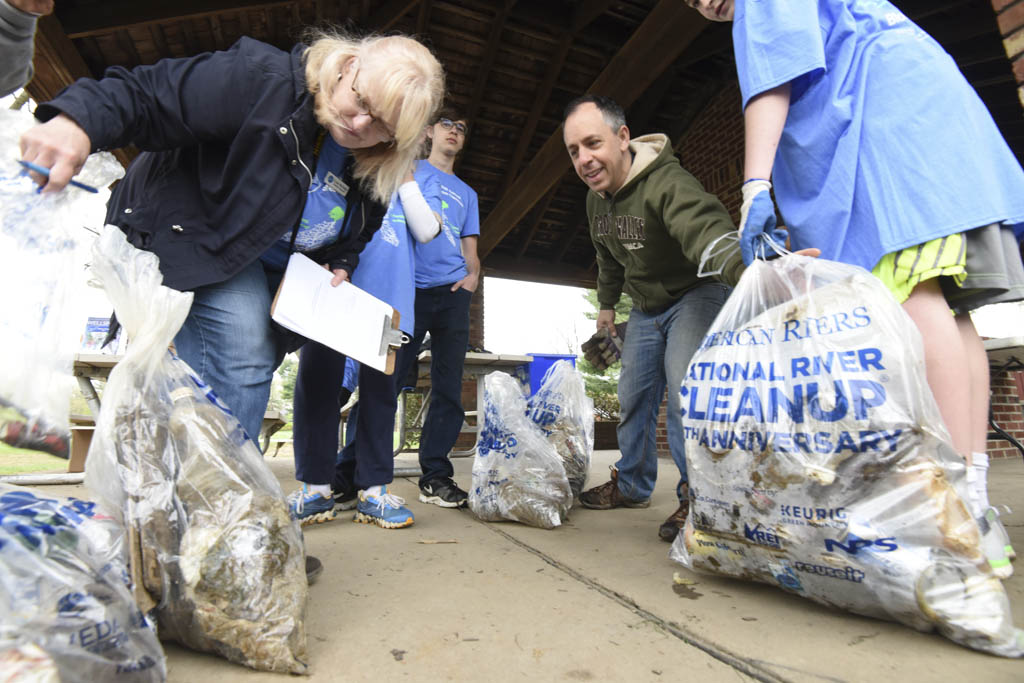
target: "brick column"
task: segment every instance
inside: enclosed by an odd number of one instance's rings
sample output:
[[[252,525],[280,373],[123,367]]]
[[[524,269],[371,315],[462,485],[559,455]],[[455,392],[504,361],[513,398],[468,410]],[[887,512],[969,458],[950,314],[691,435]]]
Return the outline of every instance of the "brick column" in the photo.
[[[478,285],[471,302],[470,315],[470,325],[469,344],[474,347],[485,348],[484,339],[484,278],[482,273]]]
[[[992,5],[997,15],[998,24],[1008,58],[1011,60],[1014,75],[1018,84],[1018,93],[1022,106],[1024,106],[1024,0],[992,0]]]
[[[991,406],[993,418],[997,425],[1020,442],[1024,443],[1024,383],[1024,372],[1012,372],[992,373],[990,377],[991,385]],[[988,440],[986,449],[991,458],[1021,458],[1019,451],[1004,439],[996,438]],[[995,433],[990,431],[990,435]]]

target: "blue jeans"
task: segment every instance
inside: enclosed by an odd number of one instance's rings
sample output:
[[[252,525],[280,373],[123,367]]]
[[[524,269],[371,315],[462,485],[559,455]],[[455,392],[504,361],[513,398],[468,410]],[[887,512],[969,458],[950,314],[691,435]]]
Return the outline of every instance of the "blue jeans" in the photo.
[[[419,481],[421,485],[436,479],[452,478],[454,471],[448,456],[460,433],[465,416],[461,402],[463,368],[469,340],[469,312],[472,292],[461,288],[451,293],[450,284],[431,288],[417,289],[415,301],[415,328],[413,339],[401,348],[396,364],[395,377],[404,378],[416,362],[420,346],[427,332],[431,334],[431,398],[420,440],[419,459],[422,475]]]
[[[281,272],[264,268],[264,264],[257,260],[226,281],[197,288],[189,314],[174,340],[177,355],[192,367],[232,411],[252,440],[258,440],[270,392],[273,373],[284,357],[284,340],[273,328],[269,314],[271,301],[282,276]]]
[[[645,500],[651,496],[656,481],[658,464],[656,441],[657,417],[667,383],[668,393],[667,431],[670,452],[681,474],[676,494],[682,500],[682,485],[688,482],[680,407],[680,388],[690,361],[731,290],[719,282],[708,282],[690,290],[680,299],[660,313],[645,313],[636,308],[631,310],[622,355],[622,368],[618,385],[620,416],[617,434],[621,457],[615,466],[618,471],[618,488],[624,497],[634,500]]]

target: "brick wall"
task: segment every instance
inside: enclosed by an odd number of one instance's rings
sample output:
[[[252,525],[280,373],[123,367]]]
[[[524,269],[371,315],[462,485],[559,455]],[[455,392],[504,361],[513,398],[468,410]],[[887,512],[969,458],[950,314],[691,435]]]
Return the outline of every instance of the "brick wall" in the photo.
[[[1012,62],[1014,75],[1018,84],[1018,93],[1023,107],[1024,105],[1024,0],[992,0],[992,6],[996,12],[999,27],[1007,55]]]
[[[743,165],[744,135],[740,93],[738,82],[732,80],[715,96],[689,129],[684,137],[677,141],[675,147],[683,166],[701,182],[707,191],[716,194],[738,223],[739,218]]]
[[[993,419],[999,427],[1024,444],[1024,372],[1016,371],[993,374],[991,378],[991,406]],[[1022,454],[1005,439],[997,438],[988,440],[986,449],[991,458],[1018,458]]]

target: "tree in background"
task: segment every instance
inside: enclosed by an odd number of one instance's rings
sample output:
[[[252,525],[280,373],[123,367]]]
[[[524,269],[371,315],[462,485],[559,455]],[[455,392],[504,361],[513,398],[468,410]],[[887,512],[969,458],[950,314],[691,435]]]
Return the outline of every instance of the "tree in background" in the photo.
[[[292,408],[298,365],[297,355],[293,353],[287,355],[275,372],[268,408],[280,411],[287,421],[291,421]]]
[[[617,395],[617,386],[622,364],[618,361],[604,370],[597,369],[580,354],[577,360],[577,367],[583,375],[587,393],[594,401],[596,419],[601,420],[617,421],[619,417],[619,407]],[[626,321],[634,304],[628,294],[623,293],[615,308],[615,323]],[[587,290],[584,297],[593,310],[584,314],[589,320],[596,320],[600,307],[595,290]]]

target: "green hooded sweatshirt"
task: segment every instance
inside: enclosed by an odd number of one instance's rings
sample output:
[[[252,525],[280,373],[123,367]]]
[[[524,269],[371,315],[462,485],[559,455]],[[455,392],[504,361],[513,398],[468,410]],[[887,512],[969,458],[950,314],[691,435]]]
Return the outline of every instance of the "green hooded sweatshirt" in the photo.
[[[682,168],[664,134],[651,134],[635,138],[629,143],[633,158],[629,173],[621,188],[611,196],[588,191],[586,205],[592,240],[596,248],[598,269],[597,292],[601,309],[613,309],[624,289],[631,296],[636,307],[646,313],[656,313],[665,309],[707,278],[698,278],[697,274],[703,250],[717,238],[736,229],[727,211],[715,195],[706,192],[698,180]],[[715,247],[716,256],[705,265],[705,270],[722,271],[716,278],[731,286],[737,282],[744,268],[737,243],[722,239]]]

